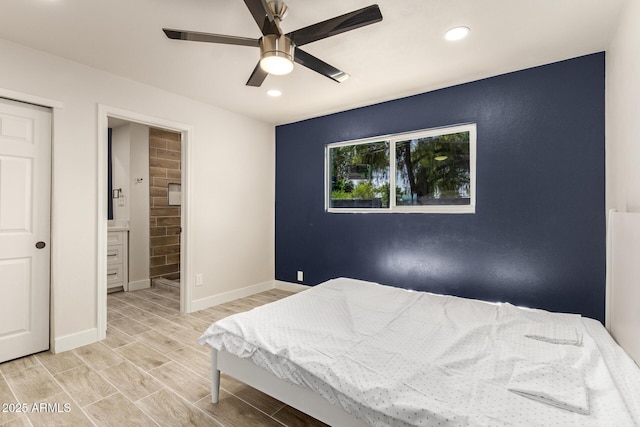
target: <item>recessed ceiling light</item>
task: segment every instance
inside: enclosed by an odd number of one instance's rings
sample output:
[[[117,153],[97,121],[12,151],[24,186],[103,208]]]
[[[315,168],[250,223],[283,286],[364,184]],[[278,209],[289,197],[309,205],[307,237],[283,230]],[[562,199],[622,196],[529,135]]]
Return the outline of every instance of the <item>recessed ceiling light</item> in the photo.
[[[272,97],[278,97],[282,95],[282,93],[280,90],[274,89],[269,89],[271,90],[267,90],[267,94]]]
[[[460,27],[456,27],[451,29],[446,32],[445,37],[446,40],[453,41],[459,40],[467,36],[470,31],[469,27],[461,26]]]

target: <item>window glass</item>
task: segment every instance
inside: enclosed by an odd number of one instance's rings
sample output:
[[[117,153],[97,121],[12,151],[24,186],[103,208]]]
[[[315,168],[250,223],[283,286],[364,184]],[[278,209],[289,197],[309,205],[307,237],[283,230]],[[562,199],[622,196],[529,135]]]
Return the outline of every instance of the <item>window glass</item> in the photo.
[[[396,159],[396,206],[445,205],[470,205],[470,183],[469,132],[454,133],[418,138],[397,141],[395,145]]]
[[[329,212],[475,213],[476,125],[472,123],[439,128],[435,128],[361,140],[328,144],[326,151],[326,168],[325,195],[326,207]]]
[[[329,172],[331,181],[330,186],[331,190],[329,204],[330,208],[376,209],[389,207],[389,192],[390,146],[388,140],[375,142],[334,146],[329,149]]]

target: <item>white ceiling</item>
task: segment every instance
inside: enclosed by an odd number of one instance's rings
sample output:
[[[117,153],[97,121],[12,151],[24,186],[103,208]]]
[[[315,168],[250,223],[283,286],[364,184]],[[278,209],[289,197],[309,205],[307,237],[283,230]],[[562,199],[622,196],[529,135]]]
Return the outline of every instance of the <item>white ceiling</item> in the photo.
[[[350,80],[338,84],[297,64],[291,75],[269,76],[261,88],[247,87],[245,83],[258,60],[258,48],[168,40],[161,31],[163,27],[258,38],[261,34],[242,0],[4,0],[0,16],[0,37],[24,45],[274,124],[286,123],[436,89],[547,63],[605,50],[625,0],[377,0],[384,18],[382,22],[306,45],[307,52],[350,74]],[[373,4],[376,0],[287,0],[289,13],[281,26],[285,33]],[[448,42],[443,39],[445,30],[458,25],[470,26],[471,34],[462,41]],[[277,88],[284,92],[280,98],[267,97],[266,89]]]

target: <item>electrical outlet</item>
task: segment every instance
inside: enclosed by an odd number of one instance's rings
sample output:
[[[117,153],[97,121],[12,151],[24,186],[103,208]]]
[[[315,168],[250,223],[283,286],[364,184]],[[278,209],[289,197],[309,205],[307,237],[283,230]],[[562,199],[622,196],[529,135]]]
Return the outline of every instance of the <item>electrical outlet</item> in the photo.
[[[304,280],[303,277],[303,271],[297,271],[297,279],[298,281],[302,281]]]
[[[198,286],[202,286],[203,284],[203,275],[201,274],[196,274],[195,277],[195,285]]]

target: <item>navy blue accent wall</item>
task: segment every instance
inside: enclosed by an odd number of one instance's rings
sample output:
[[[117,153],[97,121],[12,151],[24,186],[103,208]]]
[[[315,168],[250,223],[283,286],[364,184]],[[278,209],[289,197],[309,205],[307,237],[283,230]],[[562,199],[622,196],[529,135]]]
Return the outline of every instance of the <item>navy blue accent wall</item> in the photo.
[[[401,287],[493,301],[503,301],[555,311],[572,312],[604,321],[605,293],[605,57],[603,52],[375,105],[276,127],[276,279],[296,283],[296,270],[304,270],[305,284],[313,285],[340,275]],[[360,214],[326,213],[324,203],[324,150],[327,143],[469,122],[477,123],[477,201],[476,214]]]

